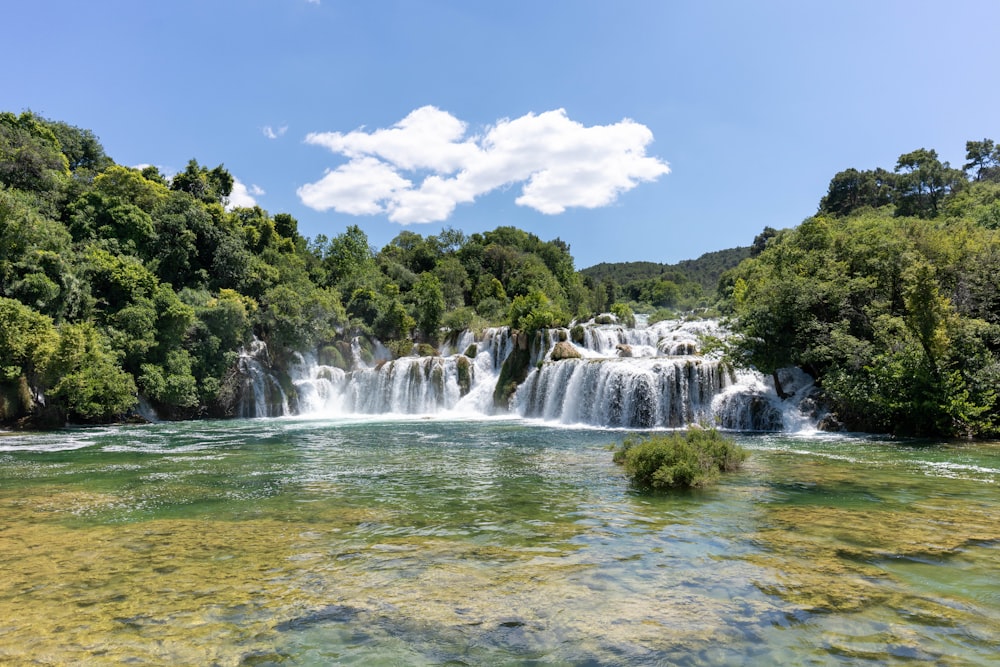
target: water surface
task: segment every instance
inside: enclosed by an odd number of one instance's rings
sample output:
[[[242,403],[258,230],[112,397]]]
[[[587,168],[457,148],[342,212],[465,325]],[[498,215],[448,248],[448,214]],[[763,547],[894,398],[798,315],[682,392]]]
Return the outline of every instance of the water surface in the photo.
[[[606,449],[622,432],[551,427],[517,420],[391,421],[277,419],[149,425],[0,436],[0,662],[15,664],[216,664],[220,665],[423,664],[609,664],[750,665],[905,664],[976,665],[996,662],[1000,637],[1000,449],[996,444],[904,443],[850,436],[737,436],[753,452],[745,468],[708,491],[652,495],[629,487]]]

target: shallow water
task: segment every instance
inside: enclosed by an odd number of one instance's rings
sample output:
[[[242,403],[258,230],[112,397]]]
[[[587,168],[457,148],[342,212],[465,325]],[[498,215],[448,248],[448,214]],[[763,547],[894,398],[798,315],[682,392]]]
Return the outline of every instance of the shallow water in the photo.
[[[991,664],[1000,652],[1000,445],[907,443],[848,436],[736,436],[752,453],[745,467],[708,491],[653,496],[630,488],[606,449],[622,432],[556,428],[520,421],[334,421],[281,419],[155,425],[0,436],[0,663],[23,664],[420,665],[661,664],[668,665]]]

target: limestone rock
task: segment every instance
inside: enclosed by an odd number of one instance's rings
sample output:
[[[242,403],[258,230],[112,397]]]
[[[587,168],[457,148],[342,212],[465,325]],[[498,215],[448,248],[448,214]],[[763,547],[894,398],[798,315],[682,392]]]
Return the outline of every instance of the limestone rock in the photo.
[[[554,361],[559,361],[567,359],[572,359],[581,358],[581,355],[574,345],[566,341],[561,341],[555,345],[551,354],[551,359]]]

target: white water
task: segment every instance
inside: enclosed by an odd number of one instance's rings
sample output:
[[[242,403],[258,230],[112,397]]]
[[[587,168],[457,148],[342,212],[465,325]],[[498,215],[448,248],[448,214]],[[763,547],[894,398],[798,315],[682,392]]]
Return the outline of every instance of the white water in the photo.
[[[269,370],[271,364],[266,344],[255,337],[249,348],[241,352],[238,361],[238,367],[244,382],[244,386],[239,408],[239,416],[248,418],[257,417],[269,417],[289,414],[290,410],[288,399],[280,383]]]
[[[797,431],[813,429],[814,417],[803,415],[798,408],[812,384],[806,375],[788,375],[782,381],[786,393],[794,393],[792,400],[780,401],[770,378],[751,372],[737,372],[714,356],[698,354],[704,337],[726,335],[716,321],[668,322],[632,329],[615,325],[585,325],[581,342],[572,342],[570,329],[552,329],[535,336],[529,352],[531,370],[510,401],[509,410],[516,415],[558,423],[631,428],[675,428],[700,423],[736,430]],[[292,410],[282,393],[283,413],[330,417],[379,414],[432,415],[495,415],[494,392],[504,362],[515,349],[516,341],[508,327],[486,329],[478,334],[466,330],[440,349],[440,356],[424,357],[409,356],[368,365],[361,360],[359,340],[353,341],[354,368],[350,371],[318,364],[312,355],[302,354],[288,371],[298,397]],[[273,392],[281,384],[260,377],[262,352],[258,350],[246,362],[246,372],[250,374],[255,416],[270,416],[268,407],[276,404]],[[569,342],[581,358],[551,361],[552,350],[559,341]]]

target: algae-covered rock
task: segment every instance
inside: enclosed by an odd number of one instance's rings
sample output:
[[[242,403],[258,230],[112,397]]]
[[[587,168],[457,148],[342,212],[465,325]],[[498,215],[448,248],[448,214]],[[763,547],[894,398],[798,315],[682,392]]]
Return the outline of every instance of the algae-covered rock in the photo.
[[[469,391],[471,387],[472,377],[472,365],[468,356],[459,356],[456,361],[458,381],[461,396],[465,396]]]
[[[517,388],[526,378],[530,370],[531,355],[529,349],[529,335],[523,332],[516,331],[513,335],[514,341],[513,349],[503,364],[494,392],[494,404],[497,408],[508,409],[510,400]]]
[[[321,346],[318,353],[318,360],[321,365],[339,368],[345,371],[351,370],[351,358],[349,344],[347,348],[348,355],[345,357],[339,344],[330,344]]]

